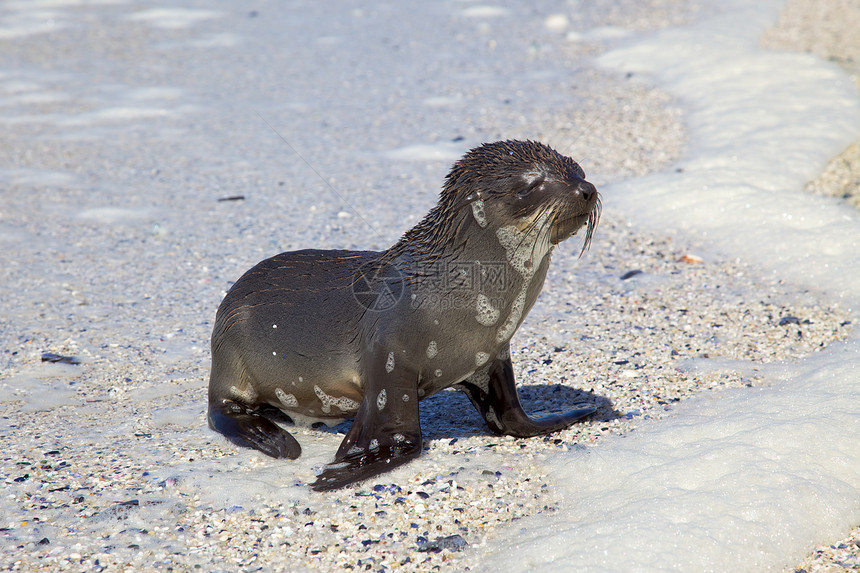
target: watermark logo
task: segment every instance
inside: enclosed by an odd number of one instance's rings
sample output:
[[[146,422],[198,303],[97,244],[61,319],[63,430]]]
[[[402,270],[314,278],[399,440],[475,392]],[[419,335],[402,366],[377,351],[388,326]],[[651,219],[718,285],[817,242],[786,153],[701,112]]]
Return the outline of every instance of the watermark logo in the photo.
[[[438,261],[417,267],[415,280],[410,283],[412,292],[410,305],[416,309],[433,309],[438,311],[457,310],[473,310],[476,306],[477,296],[481,295],[494,306],[501,307],[505,305],[506,293],[513,285],[509,284],[508,263],[500,261]]]
[[[508,263],[500,261],[436,261],[411,267],[407,275],[393,264],[383,264],[375,261],[363,265],[358,271],[352,286],[353,297],[365,309],[375,312],[384,312],[397,306],[406,291],[410,292],[410,304],[412,308],[445,310],[474,308],[477,295],[483,295],[495,305],[504,306],[507,292],[516,286],[510,283],[515,277],[510,276]]]
[[[457,292],[462,294],[473,293],[504,292],[513,285],[508,284],[507,266],[506,262],[488,261],[440,261],[418,266],[414,283],[414,291],[419,292],[430,292],[440,294],[448,292]]]
[[[393,265],[372,262],[364,265],[358,270],[357,277],[352,286],[353,295],[356,301],[367,310],[375,312],[382,312],[390,309],[397,305],[403,295],[404,287],[404,278],[401,272]]]

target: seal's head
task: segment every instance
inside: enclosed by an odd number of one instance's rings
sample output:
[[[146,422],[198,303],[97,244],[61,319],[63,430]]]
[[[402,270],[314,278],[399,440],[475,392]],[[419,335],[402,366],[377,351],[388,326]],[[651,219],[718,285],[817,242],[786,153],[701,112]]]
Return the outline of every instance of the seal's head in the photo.
[[[576,162],[539,142],[509,140],[485,144],[471,150],[453,166],[447,177],[441,200],[453,205],[456,210],[470,205],[485,214],[488,224],[495,220],[499,226],[514,223],[524,229],[535,224],[547,225],[550,243],[557,244],[586,226],[583,252],[589,245],[600,215],[601,205],[599,195],[594,185],[585,180],[585,173]]]
[[[600,215],[601,203],[595,187],[585,180],[585,174],[576,162],[540,142],[508,140],[484,144],[471,150],[455,163],[447,177],[438,203],[418,225],[407,231],[398,243],[387,252],[386,261],[407,252],[414,257],[432,260],[448,249],[459,249],[475,234],[474,223],[486,230],[493,231],[513,225],[533,236],[533,240],[544,240],[555,245],[575,234],[585,225],[586,231],[581,254],[588,248]]]

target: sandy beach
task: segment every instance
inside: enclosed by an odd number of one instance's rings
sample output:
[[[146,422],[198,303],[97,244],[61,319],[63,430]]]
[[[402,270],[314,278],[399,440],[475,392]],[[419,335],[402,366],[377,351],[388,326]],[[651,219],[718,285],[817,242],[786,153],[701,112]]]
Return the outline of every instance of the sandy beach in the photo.
[[[606,208],[592,246],[581,259],[576,238],[557,248],[543,294],[512,342],[512,358],[523,402],[531,413],[560,411],[580,402],[599,407],[593,418],[547,437],[520,440],[492,435],[463,393],[447,390],[421,403],[425,451],[419,460],[355,487],[321,495],[307,488],[349,427],[290,427],[305,452],[291,463],[238,449],[205,427],[210,335],[219,300],[240,274],[266,256],[299,248],[386,249],[433,205],[447,169],[468,147],[501,138],[538,139],[577,159],[599,188],[681,166],[691,144],[683,103],[636,73],[619,74],[593,64],[595,58],[632,38],[704,17],[696,2],[622,2],[579,8],[441,2],[412,13],[399,5],[322,7],[265,3],[252,9],[221,2],[177,8],[135,3],[13,2],[0,8],[0,298],[0,446],[2,568],[13,571],[360,571],[480,570],[499,537],[529,515],[563,515],[566,505],[546,464],[559,456],[599,450],[603,442],[669,418],[688,398],[772,386],[786,367],[850,339],[858,321],[856,304],[713,249],[694,237],[655,231]],[[860,87],[860,6],[850,1],[791,0],[760,41],[764,49],[813,53],[842,67]],[[817,539],[773,569],[814,572],[860,570],[860,522],[841,537]],[[860,163],[857,142],[810,176],[807,191],[858,206]]]

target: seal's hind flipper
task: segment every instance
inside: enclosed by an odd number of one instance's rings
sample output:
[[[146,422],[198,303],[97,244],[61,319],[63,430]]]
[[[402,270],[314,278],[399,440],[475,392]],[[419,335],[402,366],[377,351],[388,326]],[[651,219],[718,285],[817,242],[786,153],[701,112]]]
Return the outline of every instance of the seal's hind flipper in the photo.
[[[457,387],[465,392],[483,417],[490,429],[499,434],[523,437],[542,435],[566,428],[576,421],[596,412],[596,408],[590,407],[571,410],[563,413],[532,418],[524,411],[517,394],[511,361],[498,359],[489,365],[488,370],[476,374],[458,384]]]
[[[297,459],[301,453],[301,447],[295,438],[259,412],[244,405],[233,401],[226,400],[221,403],[210,404],[208,414],[208,421],[210,428],[221,433],[231,442],[240,446],[256,449],[271,457]]]
[[[392,384],[383,389],[367,392],[350,429],[340,446],[333,462],[327,465],[311,486],[315,491],[326,491],[336,489],[374,476],[392,469],[420,456],[423,444],[418,411],[417,385],[413,383],[399,388]]]

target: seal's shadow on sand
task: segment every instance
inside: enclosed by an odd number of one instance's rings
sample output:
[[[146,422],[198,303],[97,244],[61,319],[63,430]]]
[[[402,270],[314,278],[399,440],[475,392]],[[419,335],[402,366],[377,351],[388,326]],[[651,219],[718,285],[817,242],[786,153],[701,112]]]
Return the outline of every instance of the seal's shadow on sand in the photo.
[[[420,402],[420,421],[424,440],[436,440],[495,435],[488,427],[464,392],[451,388],[442,391]],[[609,420],[618,417],[609,399],[589,392],[558,384],[552,385],[518,385],[518,391],[522,405],[530,416],[538,416],[565,411],[579,407],[593,406],[598,409],[596,413],[575,424]],[[315,426],[318,430],[341,434],[345,434],[352,425],[352,420],[348,420],[329,428],[322,424]]]

